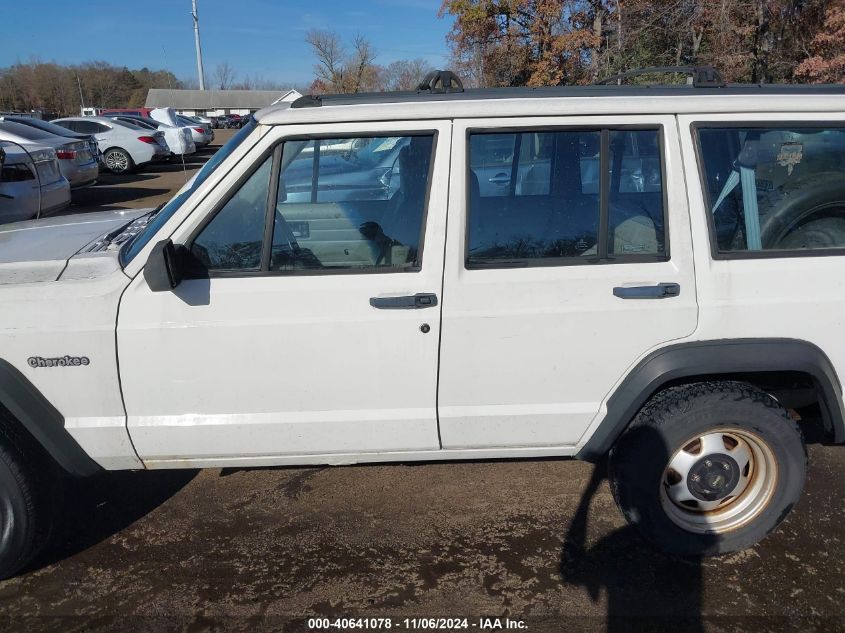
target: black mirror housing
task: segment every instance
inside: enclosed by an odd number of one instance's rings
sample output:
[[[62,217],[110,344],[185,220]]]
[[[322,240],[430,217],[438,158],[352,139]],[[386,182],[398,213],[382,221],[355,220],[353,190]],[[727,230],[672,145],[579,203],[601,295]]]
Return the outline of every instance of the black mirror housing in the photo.
[[[178,249],[174,245],[171,239],[159,241],[153,248],[144,268],[144,277],[149,287],[153,292],[170,291],[174,289],[181,283],[183,276],[182,264]]]

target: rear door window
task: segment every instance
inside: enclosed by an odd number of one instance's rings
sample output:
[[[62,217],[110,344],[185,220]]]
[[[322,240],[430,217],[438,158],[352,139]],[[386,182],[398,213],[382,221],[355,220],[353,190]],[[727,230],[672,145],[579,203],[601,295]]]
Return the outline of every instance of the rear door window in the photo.
[[[469,218],[467,267],[585,264],[645,257],[666,258],[667,251],[660,133],[659,129],[590,129],[521,131],[512,133],[472,133],[469,142],[468,200]]]

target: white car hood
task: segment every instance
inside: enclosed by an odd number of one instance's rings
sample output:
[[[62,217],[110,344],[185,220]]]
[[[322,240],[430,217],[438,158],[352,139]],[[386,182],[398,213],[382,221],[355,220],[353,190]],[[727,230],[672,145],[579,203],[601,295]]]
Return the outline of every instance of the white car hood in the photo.
[[[0,225],[0,284],[26,283],[57,280],[67,265],[68,260],[89,244],[151,210],[152,209],[124,210],[85,213]]]

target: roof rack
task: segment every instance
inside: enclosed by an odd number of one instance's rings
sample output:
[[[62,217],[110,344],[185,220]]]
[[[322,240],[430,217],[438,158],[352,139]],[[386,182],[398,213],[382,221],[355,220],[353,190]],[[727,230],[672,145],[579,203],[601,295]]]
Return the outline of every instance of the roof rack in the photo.
[[[428,91],[431,93],[459,93],[464,91],[463,85],[460,79],[454,72],[446,70],[434,70],[426,75],[422,81],[418,86],[418,91]]]
[[[701,91],[705,87],[719,87],[718,95],[752,96],[809,94],[845,96],[845,84],[787,84],[724,84],[717,72],[710,67],[663,67],[656,69],[643,69],[606,78],[597,84],[572,86],[516,87],[464,89],[454,82],[459,82],[456,76],[448,71],[436,71],[438,75],[434,82],[434,89],[428,88],[406,91],[319,95],[302,96],[291,104],[292,109],[326,106],[411,103],[492,99],[617,97],[622,98],[671,96],[697,96],[717,91]],[[693,84],[647,84],[639,85],[627,84],[619,85],[608,83],[628,77],[662,71],[667,72],[689,72],[693,78]],[[443,78],[449,89],[443,89]],[[444,78],[441,73],[448,73]]]
[[[342,104],[368,101],[399,100],[412,100],[427,95],[440,95],[464,93],[464,87],[456,73],[448,70],[435,70],[428,73],[420,83],[415,91],[402,91],[366,93],[316,95],[306,95],[292,102],[290,108],[320,107],[325,103]]]
[[[692,85],[697,88],[704,87],[725,87],[726,83],[720,74],[713,66],[707,65],[699,66],[666,66],[641,68],[617,74],[598,81],[593,85],[608,85],[628,78],[650,74],[686,74],[692,76]]]

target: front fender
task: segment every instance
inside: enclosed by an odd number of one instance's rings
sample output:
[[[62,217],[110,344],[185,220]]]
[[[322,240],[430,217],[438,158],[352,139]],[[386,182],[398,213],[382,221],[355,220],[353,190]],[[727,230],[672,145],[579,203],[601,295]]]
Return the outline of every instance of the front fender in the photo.
[[[63,416],[20,371],[6,361],[0,358],[0,402],[61,467],[70,474],[78,476],[88,476],[100,470],[100,466],[90,458],[68,432],[65,428]]]

